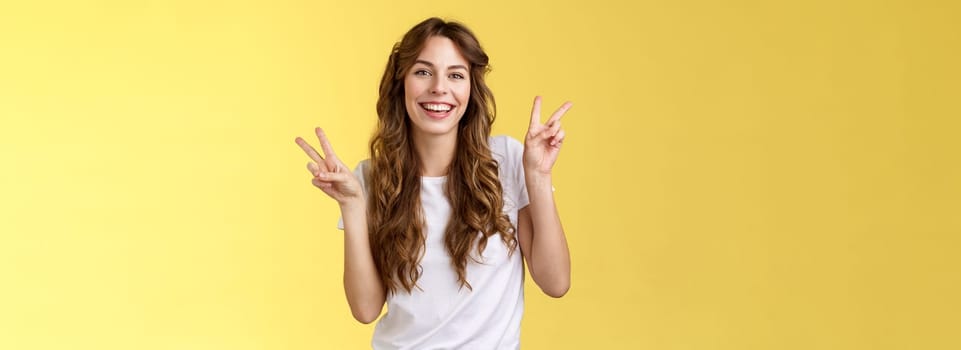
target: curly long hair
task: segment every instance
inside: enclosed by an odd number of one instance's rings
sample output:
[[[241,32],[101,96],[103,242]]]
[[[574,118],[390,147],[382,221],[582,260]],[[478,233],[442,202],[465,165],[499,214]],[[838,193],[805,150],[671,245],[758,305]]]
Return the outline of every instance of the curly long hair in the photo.
[[[458,22],[447,22],[438,18],[430,18],[413,27],[392,49],[380,86],[377,105],[378,121],[376,130],[370,142],[370,166],[366,174],[368,194],[368,223],[372,253],[383,284],[390,294],[402,289],[411,293],[422,273],[420,263],[425,247],[425,222],[420,200],[421,178],[421,163],[412,141],[412,125],[405,106],[404,79],[428,39],[433,36],[442,36],[451,39],[470,65],[470,96],[464,115],[459,122],[455,154],[449,169],[445,190],[452,209],[449,223],[445,230],[445,245],[461,286],[473,290],[466,278],[468,259],[478,262],[490,236],[498,234],[510,253],[514,252],[517,245],[514,227],[502,211],[503,203],[502,187],[498,177],[498,164],[492,157],[488,141],[496,110],[494,98],[484,79],[489,70],[488,57],[471,31]],[[471,255],[471,247],[476,247],[476,256]]]

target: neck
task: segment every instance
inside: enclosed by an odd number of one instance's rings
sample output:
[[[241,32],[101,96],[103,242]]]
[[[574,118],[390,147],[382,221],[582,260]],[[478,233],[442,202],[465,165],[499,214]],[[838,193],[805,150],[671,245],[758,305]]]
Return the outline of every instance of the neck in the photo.
[[[435,177],[446,176],[454,156],[457,144],[457,133],[454,132],[447,135],[430,135],[416,134],[413,138],[413,144],[422,165],[421,172],[421,176]]]

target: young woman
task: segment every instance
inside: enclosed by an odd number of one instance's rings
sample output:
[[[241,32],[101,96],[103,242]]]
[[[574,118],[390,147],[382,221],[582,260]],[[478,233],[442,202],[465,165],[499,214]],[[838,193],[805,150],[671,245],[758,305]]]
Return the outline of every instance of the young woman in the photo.
[[[524,260],[535,283],[549,296],[562,297],[570,288],[570,257],[565,236],[554,202],[551,172],[565,138],[560,119],[572,105],[565,102],[543,125],[540,121],[540,97],[535,97],[529,129],[523,144],[507,136],[489,137],[496,110],[493,95],[484,82],[489,60],[471,31],[461,24],[431,18],[413,27],[393,49],[380,85],[377,129],[370,142],[370,159],[361,162],[352,173],[336,155],[322,129],[315,129],[325,157],[299,137],[295,141],[313,161],[307,164],[314,185],[338,202],[342,215],[339,227],[345,231],[344,289],[354,318],[366,324],[378,318],[386,300],[388,311],[376,326],[372,342],[373,348],[424,349],[493,349],[518,348],[523,304]]]

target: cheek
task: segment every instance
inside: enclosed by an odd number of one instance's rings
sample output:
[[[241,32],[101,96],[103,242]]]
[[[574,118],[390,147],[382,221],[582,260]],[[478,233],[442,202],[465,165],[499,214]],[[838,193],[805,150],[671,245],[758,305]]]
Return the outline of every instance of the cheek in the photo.
[[[404,94],[405,100],[409,101],[414,95],[411,93],[414,91],[414,87],[410,79],[405,79],[404,86]]]
[[[470,97],[471,89],[470,83],[461,84],[461,86],[458,86],[457,93],[458,98],[464,103],[468,101]]]
[[[404,83],[403,83],[405,91],[411,92],[410,96],[415,96],[422,91],[425,79],[419,78],[411,74],[407,74],[404,79]]]
[[[412,94],[413,90],[409,79],[405,79],[404,83],[403,90],[404,105],[406,113],[408,117],[414,114],[416,112],[413,108],[414,102],[416,95]]]
[[[412,81],[409,79],[405,81],[404,88],[404,100],[407,107],[409,113],[414,111],[410,110],[417,104],[415,102],[420,94],[416,82]]]

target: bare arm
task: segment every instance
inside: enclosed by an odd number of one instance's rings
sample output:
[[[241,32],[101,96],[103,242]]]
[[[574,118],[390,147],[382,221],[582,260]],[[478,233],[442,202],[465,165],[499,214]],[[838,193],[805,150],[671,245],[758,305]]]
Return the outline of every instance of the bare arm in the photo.
[[[355,319],[366,324],[374,321],[381,313],[385,300],[386,293],[375,265],[369,243],[366,209],[367,204],[358,180],[336,156],[323,130],[318,127],[315,131],[319,139],[326,158],[322,157],[317,151],[298,136],[295,141],[313,161],[306,166],[313,176],[312,183],[326,194],[337,201],[340,207],[344,224],[344,289],[351,312]]]
[[[385,292],[373,259],[369,243],[366,210],[366,201],[362,200],[354,203],[346,203],[341,205],[342,216],[344,223],[344,289],[354,318],[361,322],[366,324],[374,321],[380,314],[385,301]]]
[[[532,278],[545,294],[557,298],[566,294],[570,287],[570,276],[571,264],[568,246],[556,207],[549,179],[527,180],[530,199],[530,204],[518,213],[518,231],[519,241]]]
[[[561,106],[551,117],[546,124],[540,124],[540,97],[536,97],[532,111],[531,124],[525,140],[524,160],[525,182],[527,186],[530,204],[518,213],[518,236],[522,251],[533,279],[546,295],[560,297],[566,294],[571,285],[571,260],[566,237],[557,210],[553,194],[551,170],[556,161],[565,134],[561,127],[560,119],[572,105],[569,101]]]

